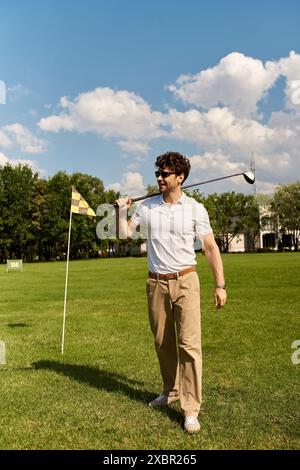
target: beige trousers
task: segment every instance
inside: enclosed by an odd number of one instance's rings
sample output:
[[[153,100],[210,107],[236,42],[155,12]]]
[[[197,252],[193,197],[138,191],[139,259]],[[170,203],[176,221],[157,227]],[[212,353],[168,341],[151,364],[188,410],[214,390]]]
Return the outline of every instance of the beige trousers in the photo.
[[[197,272],[190,272],[174,280],[159,280],[148,278],[147,283],[147,293],[149,317],[151,329],[155,339],[155,346],[160,366],[164,387],[163,394],[170,397],[179,396],[181,403],[181,407],[185,416],[198,416],[202,399],[202,364],[200,318],[200,286]]]

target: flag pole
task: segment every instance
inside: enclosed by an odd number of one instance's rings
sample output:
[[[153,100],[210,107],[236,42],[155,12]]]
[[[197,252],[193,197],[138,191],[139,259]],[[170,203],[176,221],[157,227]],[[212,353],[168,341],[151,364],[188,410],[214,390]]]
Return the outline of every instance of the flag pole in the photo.
[[[66,275],[65,284],[64,305],[63,322],[62,333],[62,337],[61,352],[62,356],[64,353],[64,343],[65,333],[66,313],[67,295],[68,283],[68,279],[69,263],[70,243],[71,233],[72,213],[72,207],[70,207],[69,231],[68,238],[67,256]]]

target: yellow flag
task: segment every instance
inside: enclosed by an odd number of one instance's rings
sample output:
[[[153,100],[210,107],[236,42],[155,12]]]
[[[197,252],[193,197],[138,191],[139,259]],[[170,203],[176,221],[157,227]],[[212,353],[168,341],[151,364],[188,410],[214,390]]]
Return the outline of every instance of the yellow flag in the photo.
[[[89,205],[81,195],[76,189],[73,185],[72,190],[71,211],[73,213],[84,215],[87,215],[92,217],[96,217],[96,215]]]

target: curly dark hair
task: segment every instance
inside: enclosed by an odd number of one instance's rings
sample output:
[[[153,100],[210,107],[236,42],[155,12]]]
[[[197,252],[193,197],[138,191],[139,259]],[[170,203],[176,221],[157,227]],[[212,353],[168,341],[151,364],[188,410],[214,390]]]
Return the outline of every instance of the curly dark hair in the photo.
[[[162,169],[169,167],[171,171],[175,172],[177,176],[178,175],[184,174],[184,178],[183,183],[187,179],[191,166],[188,158],[184,156],[178,152],[169,151],[157,157],[155,165],[157,168]]]

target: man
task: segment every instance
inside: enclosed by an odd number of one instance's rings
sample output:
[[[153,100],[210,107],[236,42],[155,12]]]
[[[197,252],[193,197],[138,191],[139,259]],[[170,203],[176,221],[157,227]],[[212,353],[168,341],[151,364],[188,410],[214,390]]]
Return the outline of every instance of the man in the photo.
[[[127,210],[131,205],[131,201],[128,197],[117,200],[119,227],[119,237],[130,238],[139,227],[147,230],[148,240],[148,257],[149,273],[147,283],[147,295],[150,324],[155,340],[155,346],[163,381],[163,393],[148,404],[153,408],[165,406],[179,399],[185,417],[184,428],[189,433],[199,432],[200,428],[198,417],[202,400],[202,363],[200,321],[200,288],[196,268],[194,245],[195,237],[200,237],[215,279],[215,302],[217,307],[223,307],[227,299],[222,260],[210,226],[208,214],[204,206],[182,192],[181,187],[188,176],[190,169],[189,160],[178,152],[168,152],[157,157],[155,165],[158,169],[155,173],[161,195],[146,199],[135,211],[129,222],[127,222]]]

